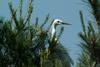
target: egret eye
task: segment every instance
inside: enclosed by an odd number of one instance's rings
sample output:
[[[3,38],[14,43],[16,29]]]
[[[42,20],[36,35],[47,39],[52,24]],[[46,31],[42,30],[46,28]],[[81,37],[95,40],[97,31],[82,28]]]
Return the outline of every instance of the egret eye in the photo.
[[[59,20],[58,22],[60,22]]]
[[[60,23],[60,21],[56,21],[59,23]]]

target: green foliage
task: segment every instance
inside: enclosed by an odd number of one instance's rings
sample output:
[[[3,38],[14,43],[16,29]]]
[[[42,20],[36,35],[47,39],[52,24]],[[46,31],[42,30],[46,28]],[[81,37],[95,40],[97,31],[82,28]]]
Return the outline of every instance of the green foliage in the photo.
[[[36,18],[36,21],[32,26],[30,20],[33,9],[32,2],[33,4],[33,0],[29,0],[28,8],[27,11],[27,15],[25,16],[25,20],[22,16],[22,10],[23,0],[19,0],[19,10],[14,8],[11,2],[9,2],[9,6],[11,14],[11,19],[7,20],[0,19],[0,50],[0,66],[3,67],[70,67],[73,62],[72,61],[67,51],[62,45],[59,40],[60,37],[64,29],[62,28],[61,27],[61,31],[58,36],[56,42],[54,38],[52,41],[50,41],[48,32],[49,28],[45,29],[45,25],[48,21],[49,17],[49,15],[47,15],[43,24],[41,25],[39,25],[38,18]],[[49,46],[48,48],[44,47],[47,45],[48,42]],[[19,11],[18,17],[17,15],[17,11]]]
[[[99,31],[100,31],[99,25],[100,21],[100,15],[99,17],[100,13],[100,9],[99,11],[100,7],[99,5],[100,3],[97,1],[99,0],[85,0],[85,3],[86,1],[89,5],[90,4],[92,11],[93,14],[95,19],[93,20],[97,22],[93,23],[97,25],[95,26],[98,28],[93,27],[96,25],[93,25],[92,21],[88,21],[88,26],[86,27],[83,20],[83,15],[81,11],[80,12],[80,17],[83,31],[79,34],[79,35],[82,40],[81,45],[82,49],[82,53],[79,59],[79,61],[77,65],[79,66],[77,67],[98,67],[98,66],[100,63],[100,35]]]
[[[81,53],[79,60],[78,58],[79,61],[77,65],[77,67],[94,67],[96,62],[91,59],[90,54],[91,53],[84,51],[86,52],[83,51],[82,55]]]

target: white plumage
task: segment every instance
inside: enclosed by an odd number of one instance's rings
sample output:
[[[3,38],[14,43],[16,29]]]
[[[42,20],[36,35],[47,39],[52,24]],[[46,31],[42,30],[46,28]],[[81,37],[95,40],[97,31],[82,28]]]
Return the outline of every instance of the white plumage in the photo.
[[[69,23],[65,23],[62,20],[56,19],[52,23],[48,35],[49,35],[49,39],[50,39],[50,41],[52,41],[52,39],[54,38],[55,42],[58,39],[56,38],[56,28],[58,25],[70,25]],[[49,44],[47,44],[45,47],[46,47],[46,51],[48,51]],[[55,38],[54,37],[55,37]]]
[[[59,25],[71,25],[69,23],[65,23],[61,20],[57,19],[55,19],[52,23],[51,27],[49,33],[50,31],[50,39],[51,41],[56,34],[56,27]]]

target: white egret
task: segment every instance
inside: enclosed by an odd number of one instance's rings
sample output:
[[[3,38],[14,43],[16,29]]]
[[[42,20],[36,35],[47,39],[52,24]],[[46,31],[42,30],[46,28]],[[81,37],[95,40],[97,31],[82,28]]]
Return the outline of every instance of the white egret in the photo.
[[[52,43],[53,38],[56,42],[57,41],[56,32],[56,27],[59,25],[72,25],[68,23],[64,23],[62,20],[57,19],[53,20],[53,21],[49,30],[49,34],[48,32],[49,38],[48,38],[50,43],[50,40]],[[44,47],[46,47],[46,52],[48,52],[47,54],[49,54],[48,48],[49,48],[50,44],[48,44]],[[54,39],[54,37],[55,37],[55,38]]]
[[[59,25],[72,25],[68,23],[64,23],[62,20],[56,19],[52,22],[51,27],[49,32],[50,34],[50,39],[52,40],[56,34],[56,27]]]

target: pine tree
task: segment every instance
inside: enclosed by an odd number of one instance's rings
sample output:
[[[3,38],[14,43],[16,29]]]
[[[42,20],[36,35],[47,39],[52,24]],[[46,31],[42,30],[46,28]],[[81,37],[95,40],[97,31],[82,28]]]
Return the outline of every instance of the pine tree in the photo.
[[[33,11],[33,4],[32,6],[33,0],[29,0],[28,8],[27,10],[27,14],[23,19],[22,15],[23,11],[22,9],[23,1],[25,0],[18,0],[20,1],[18,10],[17,8],[16,10],[10,1],[9,4],[8,2],[11,14],[11,19],[8,20],[0,19],[0,67],[70,67],[72,63],[72,61],[67,51],[62,45],[61,43],[57,43],[62,32],[63,28],[62,28],[60,33],[59,34],[57,41],[52,40],[52,41],[53,42],[49,41],[48,34],[49,36],[48,31],[50,26],[47,28],[45,28],[46,23],[47,24],[49,17],[49,15],[47,15],[43,24],[41,25],[39,25],[39,21],[38,23],[39,18],[36,18],[36,20],[32,26],[30,19]],[[48,43],[50,45],[48,49],[49,51],[48,53],[46,50],[47,48],[45,47],[47,44]],[[19,14],[16,12],[19,11]]]
[[[80,11],[80,17],[83,30],[79,35],[82,40],[81,44],[79,45],[82,47],[82,51],[81,55],[79,59],[79,61],[77,65],[79,67],[100,67],[100,4],[99,0],[82,0],[89,5],[91,11],[93,16],[94,16],[94,19],[92,20],[89,19],[87,28],[84,23],[82,11]]]

